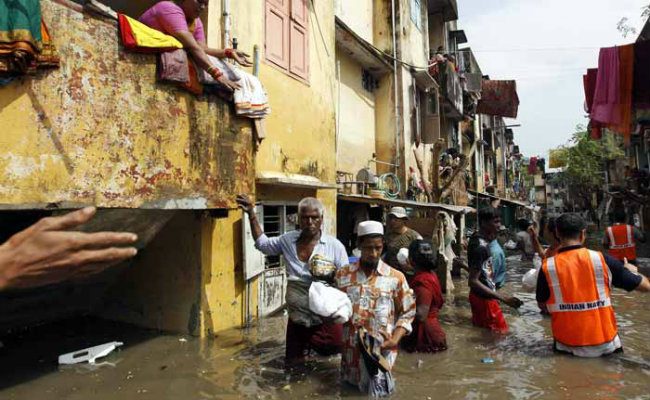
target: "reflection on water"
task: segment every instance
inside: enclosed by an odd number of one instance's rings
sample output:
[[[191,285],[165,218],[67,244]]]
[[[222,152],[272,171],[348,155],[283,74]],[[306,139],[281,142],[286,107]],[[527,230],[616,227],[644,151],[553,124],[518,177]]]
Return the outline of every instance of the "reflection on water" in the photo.
[[[349,388],[340,386],[338,379],[339,357],[315,358],[299,369],[287,373],[283,367],[285,320],[279,317],[265,320],[251,331],[231,330],[212,340],[204,340],[152,333],[102,321],[80,320],[61,323],[43,330],[35,330],[4,339],[6,345],[0,352],[0,399],[162,399],[313,398],[367,398]],[[598,359],[580,359],[553,353],[551,347],[550,320],[539,314],[533,294],[520,293],[520,278],[530,266],[521,264],[516,257],[508,257],[508,283],[503,290],[517,295],[526,302],[520,310],[504,309],[511,333],[504,337],[472,327],[466,281],[458,281],[455,305],[443,308],[440,319],[447,336],[449,350],[433,355],[400,353],[395,369],[398,386],[396,398],[435,399],[650,399],[650,319],[648,294],[628,294],[619,290],[614,291],[613,300],[625,349],[624,354]],[[104,359],[105,365],[58,368],[55,364],[57,354],[112,340],[125,341],[124,348]],[[481,364],[483,358],[493,358],[494,364]]]

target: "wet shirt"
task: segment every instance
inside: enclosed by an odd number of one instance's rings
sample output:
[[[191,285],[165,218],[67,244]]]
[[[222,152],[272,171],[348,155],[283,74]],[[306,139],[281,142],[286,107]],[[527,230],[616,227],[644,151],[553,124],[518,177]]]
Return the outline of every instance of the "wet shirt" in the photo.
[[[397,327],[403,327],[409,334],[412,330],[412,323],[415,316],[416,308],[415,298],[413,292],[408,286],[405,276],[400,272],[381,261],[369,277],[365,275],[358,261],[338,270],[336,276],[336,284],[338,288],[347,294],[351,301],[353,308],[352,318],[343,326],[343,345],[341,374],[343,380],[361,388],[368,383],[363,381],[361,370],[362,357],[357,344],[357,331],[359,327],[364,327],[369,334],[377,338],[383,338],[380,332],[385,332],[391,335]],[[392,366],[397,356],[397,347],[382,354]]]
[[[492,269],[494,278],[493,278],[496,288],[499,289],[505,285],[506,265],[505,254],[499,242],[495,238],[490,244],[490,252],[493,258],[493,264]]]
[[[612,286],[628,291],[628,292],[633,290],[642,282],[642,277],[629,271],[628,269],[624,267],[623,263],[607,254],[603,254],[607,267],[611,274],[611,282]],[[538,302],[544,303],[548,301],[550,297],[550,290],[546,276],[544,273],[539,273],[538,278],[536,292],[536,298]],[[558,253],[580,249],[585,246],[575,245],[562,248],[558,250]]]
[[[282,255],[287,265],[287,273],[289,277],[297,278],[301,280],[308,281],[312,280],[312,273],[308,262],[306,263],[300,260],[298,256],[296,243],[300,235],[301,230],[294,230],[283,235],[270,238],[263,233],[256,241],[254,246],[264,254],[271,256]],[[313,251],[310,260],[317,259],[319,263],[330,262],[338,269],[348,264],[348,257],[345,249],[343,245],[340,241],[333,237],[321,232],[321,236]]]
[[[496,284],[494,283],[493,258],[490,249],[490,242],[477,233],[470,238],[468,246],[468,262],[470,270],[479,270],[479,281],[492,290],[496,290]],[[471,291],[475,296],[483,297],[473,289]]]
[[[413,241],[422,239],[421,235],[413,229],[407,228],[406,232],[402,233],[385,233],[385,239],[387,251],[383,260],[392,267],[398,268],[397,254],[401,248],[408,248]]]
[[[202,44],[206,42],[204,29],[202,21],[198,18],[190,25],[188,25],[185,15],[181,7],[176,4],[172,1],[162,1],[157,3],[142,14],[139,21],[154,29],[173,36],[174,33],[181,31],[191,31],[196,41]]]

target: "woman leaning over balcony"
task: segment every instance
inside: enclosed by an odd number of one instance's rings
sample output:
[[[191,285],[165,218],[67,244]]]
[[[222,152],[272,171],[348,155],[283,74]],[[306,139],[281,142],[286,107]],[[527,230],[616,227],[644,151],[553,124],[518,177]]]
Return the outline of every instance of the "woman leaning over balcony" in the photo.
[[[214,49],[207,46],[203,24],[199,16],[208,5],[209,0],[177,0],[173,1],[160,1],[146,11],[138,20],[143,23],[166,34],[173,36],[180,41],[199,67],[204,70],[220,83],[233,90],[239,88],[239,84],[232,81],[213,65],[208,56],[220,58],[231,58],[243,66],[252,66],[246,53],[228,48],[224,49]]]

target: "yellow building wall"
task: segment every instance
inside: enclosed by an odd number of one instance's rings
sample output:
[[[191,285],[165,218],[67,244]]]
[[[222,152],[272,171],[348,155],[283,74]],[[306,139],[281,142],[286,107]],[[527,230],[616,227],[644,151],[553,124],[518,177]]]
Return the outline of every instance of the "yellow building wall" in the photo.
[[[396,127],[395,126],[394,93],[395,89],[393,73],[384,75],[379,81],[379,86],[375,93],[375,114],[376,128],[375,147],[378,160],[391,163],[395,162],[395,151],[396,147],[395,134]],[[385,165],[377,164],[376,167],[378,173],[392,172],[395,168]]]
[[[258,292],[258,278],[251,279],[247,289],[243,277],[242,228],[242,212],[238,210],[230,210],[224,218],[204,218],[202,222],[202,250],[201,291],[202,295],[201,304],[202,337],[209,337],[221,331],[235,327],[245,326],[246,316],[247,301],[251,301],[248,307],[252,319],[257,317]]]
[[[340,18],[344,23],[358,35],[369,43],[374,43],[374,36],[373,32],[374,28],[374,6],[375,0],[356,0],[352,1],[348,0],[338,0],[337,3],[336,16]]]
[[[238,38],[238,48],[253,55],[254,46],[258,46],[260,53],[259,77],[269,97],[272,114],[265,119],[266,137],[255,156],[255,171],[264,172],[309,175],[331,184],[335,183],[336,173],[335,148],[335,117],[336,95],[334,12],[333,1],[306,2],[309,6],[308,24],[309,36],[309,78],[307,82],[292,77],[265,60],[265,1],[230,1],[231,27],[230,38]],[[243,308],[245,303],[241,253],[240,212],[231,210],[226,219],[219,219],[203,229],[206,233],[204,258],[208,264],[204,270],[205,308],[218,315],[203,315],[204,335],[244,324]],[[263,201],[297,201],[306,196],[316,196],[322,200],[326,208],[325,229],[329,234],[336,233],[336,190],[297,189],[270,185],[257,185],[255,199]],[[208,45],[212,47],[231,47],[231,43],[222,44],[222,1],[211,1],[209,5],[207,35]],[[250,307],[257,316],[258,282],[253,281]]]
[[[128,53],[120,45],[117,24],[82,13],[79,5],[64,1],[42,0],[43,14],[61,58],[60,68],[43,71],[34,76],[17,79],[0,90],[0,123],[4,132],[0,137],[0,208],[33,208],[56,204],[60,207],[93,204],[102,207],[201,208],[234,206],[234,193],[251,190],[254,178],[250,121],[233,117],[227,104],[215,96],[194,96],[180,89],[156,82],[156,56]]]
[[[308,83],[295,79],[265,60],[264,51],[265,1],[250,1],[230,2],[232,23],[231,36],[238,38],[239,48],[252,54],[254,44],[260,47],[260,78],[269,96],[271,115],[265,119],[267,137],[256,156],[256,171],[284,172],[314,176],[325,182],[334,183],[336,174],[335,155],[335,115],[336,95],[334,2],[330,1],[309,2],[309,76]],[[208,45],[221,47],[221,25],[212,23],[221,13],[221,2],[213,1],[209,4],[210,26],[208,33]]]
[[[367,165],[375,152],[375,95],[362,88],[362,67],[348,55],[342,52],[337,52],[337,61],[341,67],[340,88],[339,123],[340,129],[339,134],[337,170],[355,174]],[[374,164],[369,165],[374,171]]]

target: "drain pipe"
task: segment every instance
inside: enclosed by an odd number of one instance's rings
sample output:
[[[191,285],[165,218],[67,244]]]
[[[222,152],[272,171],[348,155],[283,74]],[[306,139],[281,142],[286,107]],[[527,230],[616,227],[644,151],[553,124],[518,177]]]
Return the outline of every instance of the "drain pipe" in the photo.
[[[222,5],[223,10],[222,11],[223,23],[222,46],[224,48],[229,48],[230,34],[230,0],[223,0]]]
[[[399,172],[400,160],[400,121],[398,99],[398,69],[397,54],[398,56],[397,47],[397,34],[396,11],[396,4],[395,0],[391,0],[392,4],[391,17],[392,17],[393,49],[394,87],[395,99],[394,103],[395,125],[395,160],[394,164],[396,165],[395,172]]]

